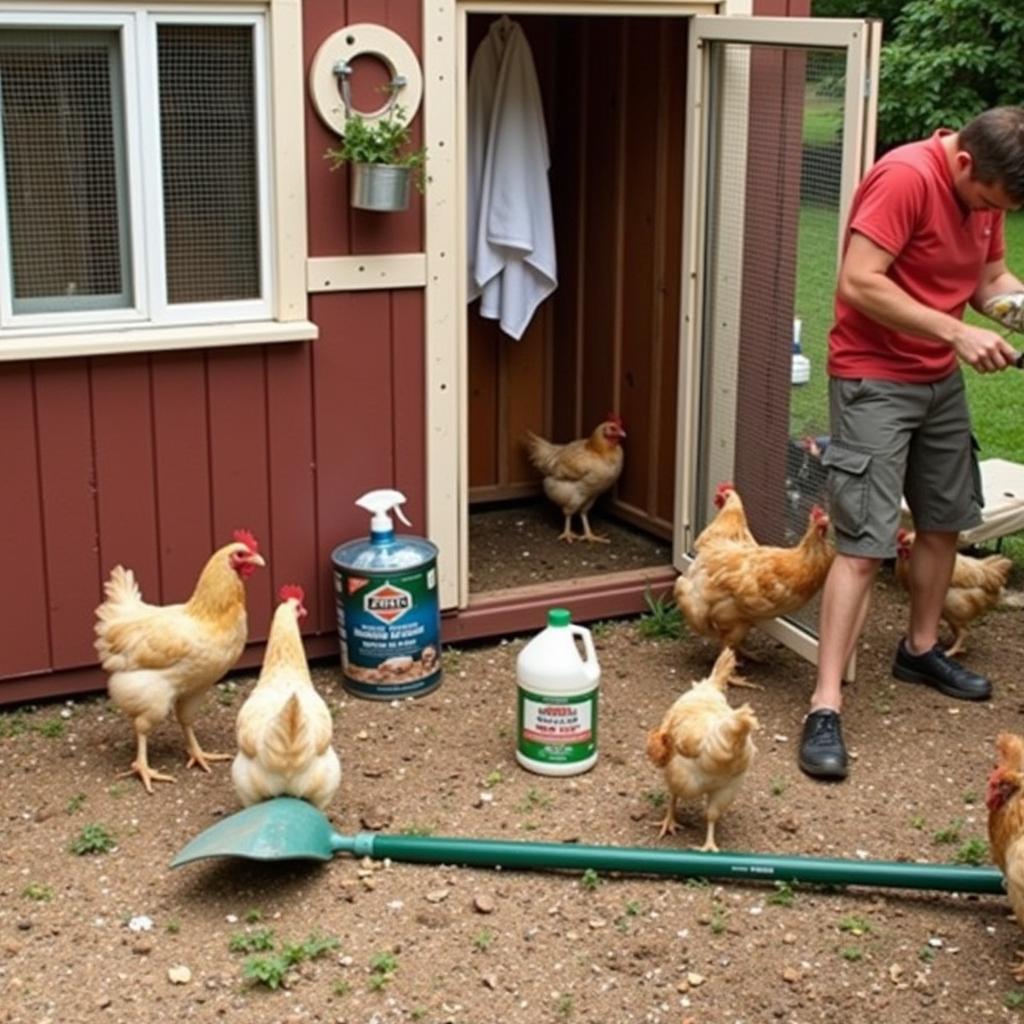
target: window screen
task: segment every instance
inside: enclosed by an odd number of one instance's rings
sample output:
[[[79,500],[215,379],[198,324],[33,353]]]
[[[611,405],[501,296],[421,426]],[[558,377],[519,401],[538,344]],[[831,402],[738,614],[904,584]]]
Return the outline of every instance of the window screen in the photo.
[[[116,33],[104,31],[2,29],[0,33],[0,118],[7,203],[12,302],[14,313],[58,312],[132,305],[129,245],[125,204],[125,166],[119,43]]]
[[[250,299],[260,297],[260,259],[253,36],[251,27],[164,24],[158,28],[159,83],[167,296],[170,304]]]

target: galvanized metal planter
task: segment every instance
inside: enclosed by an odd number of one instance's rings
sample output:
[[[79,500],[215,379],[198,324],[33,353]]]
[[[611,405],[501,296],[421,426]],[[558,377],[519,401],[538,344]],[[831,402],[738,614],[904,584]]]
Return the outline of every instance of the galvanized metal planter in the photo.
[[[409,206],[411,167],[386,164],[355,163],[352,168],[351,183],[351,205],[359,209],[382,212],[405,211]]]

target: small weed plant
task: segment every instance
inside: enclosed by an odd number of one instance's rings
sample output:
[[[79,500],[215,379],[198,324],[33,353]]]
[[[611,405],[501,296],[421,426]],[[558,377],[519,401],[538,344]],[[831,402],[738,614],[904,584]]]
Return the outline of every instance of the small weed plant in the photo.
[[[271,929],[263,928],[252,932],[236,933],[229,938],[229,952],[254,953],[271,951],[274,947],[274,936]]]
[[[397,958],[390,952],[383,952],[376,955],[370,959],[370,973],[369,985],[372,991],[381,991],[391,982],[398,968]]]
[[[953,856],[953,862],[978,866],[989,863],[989,844],[984,840],[976,837],[972,837],[961,844]]]
[[[686,633],[681,613],[671,596],[667,594],[655,599],[649,586],[645,591],[644,598],[648,611],[641,615],[638,626],[640,635],[652,639],[661,638],[675,640],[682,639]]]
[[[52,887],[43,883],[33,882],[26,886],[22,891],[23,896],[31,900],[38,902],[48,902],[54,897],[54,891]]]
[[[956,819],[948,825],[934,832],[932,837],[935,844],[951,844],[958,843],[961,837],[961,833],[964,823],[962,819]]]
[[[728,911],[719,903],[715,903],[712,908],[710,926],[712,932],[717,935],[721,934],[726,930],[727,926]]]
[[[280,987],[291,969],[304,961],[317,959],[326,953],[338,947],[340,943],[336,938],[323,937],[313,932],[304,942],[285,944],[279,953],[272,956],[250,956],[245,960],[243,968],[243,978],[252,984],[262,984],[273,990]],[[264,929],[260,933],[270,934],[268,930]],[[244,951],[241,947],[234,951]],[[238,936],[232,936],[232,942]]]
[[[583,873],[581,877],[581,885],[586,891],[593,892],[598,888],[601,883],[601,879],[597,871],[591,868],[587,868]]]
[[[103,854],[115,848],[116,840],[113,834],[102,824],[94,823],[83,827],[69,845],[70,852],[79,856]]]
[[[795,901],[795,894],[794,889],[791,883],[783,882],[775,882],[775,891],[768,897],[766,902],[771,905],[786,907],[792,907]]]
[[[868,934],[873,930],[871,924],[867,919],[855,914],[849,914],[841,918],[838,926],[841,931],[848,933],[854,936],[860,936]]]

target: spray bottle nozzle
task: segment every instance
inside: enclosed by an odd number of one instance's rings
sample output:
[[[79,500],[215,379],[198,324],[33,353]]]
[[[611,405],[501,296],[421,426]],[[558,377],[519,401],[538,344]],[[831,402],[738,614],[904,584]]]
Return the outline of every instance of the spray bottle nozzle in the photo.
[[[394,528],[390,515],[391,510],[406,526],[412,526],[400,507],[407,499],[400,491],[389,489],[381,489],[368,492],[356,500],[356,505],[372,513],[371,528],[372,533],[392,533]]]

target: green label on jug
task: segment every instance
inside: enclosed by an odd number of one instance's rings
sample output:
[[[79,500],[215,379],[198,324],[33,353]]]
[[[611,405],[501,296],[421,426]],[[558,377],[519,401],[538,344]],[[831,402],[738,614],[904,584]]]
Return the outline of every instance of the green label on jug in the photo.
[[[572,764],[593,757],[597,748],[597,690],[578,696],[545,697],[520,688],[518,692],[518,750],[523,756],[535,761],[553,765]]]

